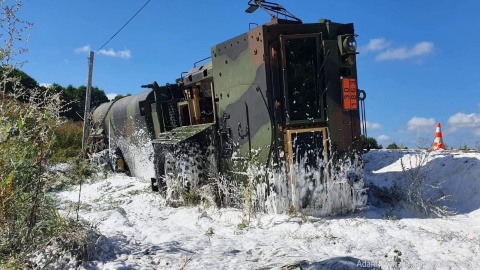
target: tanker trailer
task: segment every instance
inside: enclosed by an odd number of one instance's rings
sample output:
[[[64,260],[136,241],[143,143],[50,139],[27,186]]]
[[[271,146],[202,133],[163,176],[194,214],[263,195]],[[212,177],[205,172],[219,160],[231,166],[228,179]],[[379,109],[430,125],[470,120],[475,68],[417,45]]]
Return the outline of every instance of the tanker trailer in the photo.
[[[151,141],[158,134],[173,127],[166,126],[164,121],[159,119],[159,114],[162,115],[160,105],[162,100],[178,100],[179,93],[177,85],[160,87],[155,81],[154,83],[141,86],[144,88],[151,88],[151,90],[146,91],[106,103],[100,105],[92,111],[92,130],[90,133],[90,140],[93,148],[91,152],[97,152],[105,149],[109,149],[109,159],[112,164],[112,168],[116,171],[126,171],[135,176],[149,180],[155,176],[153,165],[153,149],[151,145]]]

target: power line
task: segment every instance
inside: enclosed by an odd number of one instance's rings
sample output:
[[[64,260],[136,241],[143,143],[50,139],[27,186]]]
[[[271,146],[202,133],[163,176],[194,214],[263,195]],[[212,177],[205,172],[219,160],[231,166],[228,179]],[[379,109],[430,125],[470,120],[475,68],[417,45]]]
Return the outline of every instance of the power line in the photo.
[[[115,33],[112,37],[99,48],[96,52],[97,53],[109,43],[117,34],[121,31],[134,19],[136,15],[142,11],[143,9],[151,0],[148,0],[131,18]]]

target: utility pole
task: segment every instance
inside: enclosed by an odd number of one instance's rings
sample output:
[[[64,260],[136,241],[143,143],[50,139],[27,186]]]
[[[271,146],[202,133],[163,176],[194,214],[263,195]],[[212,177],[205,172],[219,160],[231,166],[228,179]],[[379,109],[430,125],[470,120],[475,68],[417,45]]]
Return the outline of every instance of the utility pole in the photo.
[[[89,63],[88,80],[87,85],[85,101],[84,123],[83,129],[82,148],[82,154],[85,155],[86,153],[86,149],[87,141],[89,130],[89,120],[90,108],[91,98],[92,76],[93,70],[94,52],[90,50]]]

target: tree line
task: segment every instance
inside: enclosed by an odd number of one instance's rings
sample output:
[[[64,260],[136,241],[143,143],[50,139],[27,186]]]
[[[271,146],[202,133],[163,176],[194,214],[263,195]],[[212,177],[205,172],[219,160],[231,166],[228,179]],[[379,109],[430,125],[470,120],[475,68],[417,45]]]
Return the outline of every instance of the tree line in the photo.
[[[361,138],[364,143],[368,144],[370,149],[383,149],[383,145],[378,143],[376,139],[372,137],[366,137],[362,135]],[[394,142],[390,144],[385,148],[388,149],[392,150],[399,149],[408,149],[408,147],[407,147],[402,144],[398,145]]]
[[[42,86],[33,78],[26,73],[18,69],[15,69],[7,75],[12,78],[20,78],[19,82],[21,87],[25,89],[39,89],[46,92],[53,93],[61,93],[62,100],[68,105],[66,110],[62,112],[62,116],[75,121],[83,120],[85,105],[86,86],[82,85],[78,87],[74,87],[72,84],[65,87],[55,83],[49,86]],[[101,104],[109,101],[109,98],[106,96],[105,91],[96,87],[91,87],[91,109]],[[2,91],[8,92],[12,92],[14,87],[19,87],[14,85],[11,83],[7,83]],[[26,96],[18,98],[23,101],[29,100]],[[115,100],[124,96],[118,95]],[[0,69],[1,74],[6,70]]]

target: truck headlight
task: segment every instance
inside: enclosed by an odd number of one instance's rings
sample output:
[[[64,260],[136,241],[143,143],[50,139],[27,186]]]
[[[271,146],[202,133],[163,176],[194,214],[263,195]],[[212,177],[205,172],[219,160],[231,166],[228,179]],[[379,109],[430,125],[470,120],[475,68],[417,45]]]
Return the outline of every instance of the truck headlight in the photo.
[[[344,40],[343,45],[344,49],[351,53],[357,52],[356,51],[357,47],[357,43],[355,37],[353,36],[347,36]]]

